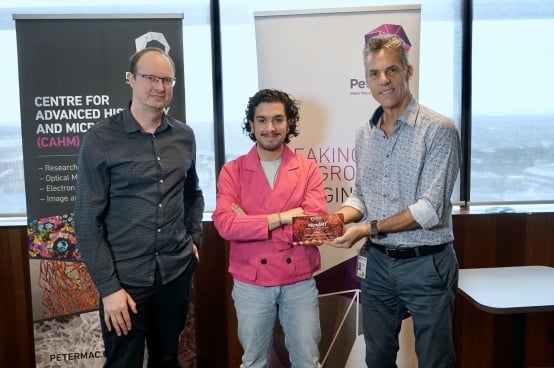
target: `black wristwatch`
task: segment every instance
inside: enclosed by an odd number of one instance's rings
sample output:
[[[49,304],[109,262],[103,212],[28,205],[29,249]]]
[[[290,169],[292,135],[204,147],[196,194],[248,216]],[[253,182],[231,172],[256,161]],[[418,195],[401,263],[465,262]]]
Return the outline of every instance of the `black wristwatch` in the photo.
[[[384,235],[383,233],[379,232],[377,225],[378,220],[374,220],[370,222],[370,226],[371,230],[370,235],[372,237],[379,237]]]

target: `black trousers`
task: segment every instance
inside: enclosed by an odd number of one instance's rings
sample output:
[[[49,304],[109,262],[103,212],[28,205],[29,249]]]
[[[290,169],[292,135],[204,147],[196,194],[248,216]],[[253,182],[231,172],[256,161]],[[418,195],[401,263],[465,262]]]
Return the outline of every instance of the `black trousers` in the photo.
[[[124,288],[131,296],[137,304],[137,314],[130,313],[131,317],[132,328],[127,335],[117,336],[114,329],[109,333],[104,321],[104,311],[101,301],[99,312],[105,349],[106,362],[104,367],[117,368],[143,368],[145,341],[148,349],[148,368],[155,368],[178,367],[179,336],[184,327],[189,306],[193,272],[197,266],[195,258],[186,270],[176,279],[165,285],[157,284],[151,287],[142,287],[124,286]]]

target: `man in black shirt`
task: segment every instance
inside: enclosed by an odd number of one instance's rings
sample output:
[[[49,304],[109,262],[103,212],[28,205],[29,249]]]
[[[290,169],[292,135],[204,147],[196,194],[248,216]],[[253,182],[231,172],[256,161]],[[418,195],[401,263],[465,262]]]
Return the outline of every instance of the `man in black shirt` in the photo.
[[[106,367],[142,367],[144,354],[144,341],[148,342],[148,367],[178,367],[177,353],[179,335],[184,326],[189,303],[192,276],[196,266],[201,237],[204,202],[195,167],[196,150],[194,133],[190,127],[166,114],[164,110],[171,101],[175,82],[175,67],[170,57],[160,49],[146,48],[131,56],[127,80],[132,90],[132,100],[128,108],[91,128],[84,137],[79,154],[75,224],[79,250],[100,295],[100,317],[105,348]]]

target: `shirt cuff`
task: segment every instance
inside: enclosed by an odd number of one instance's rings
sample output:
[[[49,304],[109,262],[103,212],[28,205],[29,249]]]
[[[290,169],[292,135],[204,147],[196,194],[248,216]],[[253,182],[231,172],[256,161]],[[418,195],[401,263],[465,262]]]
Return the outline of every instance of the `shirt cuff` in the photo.
[[[356,197],[351,196],[346,199],[342,206],[348,206],[353,208],[357,210],[363,215],[362,219],[359,220],[358,223],[366,223],[370,221],[367,216],[367,213],[365,205],[363,201]]]
[[[106,282],[101,285],[98,285],[97,288],[101,298],[105,297],[112,294],[121,289],[122,289],[122,287],[118,279],[113,279]]]
[[[429,229],[438,224],[439,222],[439,218],[436,213],[433,207],[425,200],[421,199],[408,207],[412,215],[416,222],[420,225],[422,229]]]
[[[201,244],[202,234],[200,233],[194,233],[190,235],[192,236],[191,237],[193,242],[199,250],[201,248]]]

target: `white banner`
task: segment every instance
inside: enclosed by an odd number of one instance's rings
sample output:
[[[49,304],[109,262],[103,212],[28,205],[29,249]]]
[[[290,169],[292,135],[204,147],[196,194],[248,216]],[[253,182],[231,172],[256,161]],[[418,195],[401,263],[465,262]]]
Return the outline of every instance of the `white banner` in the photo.
[[[291,146],[295,151],[318,162],[322,173],[330,212],[337,210],[351,192],[354,185],[355,171],[354,141],[356,129],[363,121],[367,121],[378,106],[366,87],[362,54],[366,34],[377,29],[391,30],[394,34],[401,26],[411,45],[409,52],[409,62],[414,66],[414,76],[410,83],[411,93],[418,98],[418,87],[420,20],[420,5],[404,6],[305,10],[255,13],[259,87],[280,89],[289,93],[300,102],[299,136],[292,139]],[[355,275],[355,260],[358,249],[342,250],[321,246],[322,269],[316,278],[320,292],[321,323],[323,333],[321,359],[322,365],[330,367],[362,367],[365,350],[357,309],[359,304],[357,294],[348,291],[360,289],[360,281]],[[400,366],[406,367],[410,364],[399,362]]]

